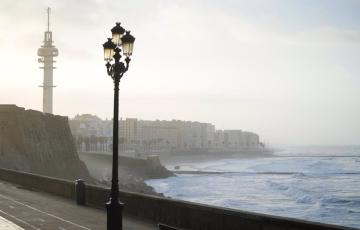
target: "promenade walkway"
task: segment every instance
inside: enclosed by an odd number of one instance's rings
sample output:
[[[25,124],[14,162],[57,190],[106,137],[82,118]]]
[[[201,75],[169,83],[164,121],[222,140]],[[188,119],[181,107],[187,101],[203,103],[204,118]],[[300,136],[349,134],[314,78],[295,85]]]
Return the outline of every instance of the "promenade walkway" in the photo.
[[[15,224],[0,216],[0,229],[3,230],[23,230],[23,228],[22,228],[17,225],[15,225]]]
[[[76,205],[75,201],[70,200],[37,191],[32,191],[6,182],[0,181],[0,230],[18,230],[22,229],[39,230],[87,230],[91,229],[96,230],[102,230],[106,229],[106,211],[84,206],[80,206]],[[151,223],[129,217],[123,217],[123,230],[148,230],[157,229],[156,223]]]

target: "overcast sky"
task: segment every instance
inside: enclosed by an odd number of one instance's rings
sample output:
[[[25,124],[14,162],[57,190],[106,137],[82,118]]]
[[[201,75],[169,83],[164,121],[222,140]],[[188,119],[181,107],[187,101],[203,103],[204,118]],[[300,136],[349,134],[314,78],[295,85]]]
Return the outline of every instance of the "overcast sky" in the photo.
[[[55,45],[59,50],[54,77],[54,113],[72,117],[79,113],[96,114],[102,118],[112,118],[113,84],[105,70],[102,45],[110,35],[110,30],[117,20],[136,37],[135,46],[130,68],[122,80],[120,86],[120,116],[163,120],[178,119],[215,123],[217,129],[241,129],[257,132],[263,141],[271,145],[285,145],[360,144],[360,0],[206,0],[124,0],[120,1],[96,0],[0,0],[0,104],[15,104],[29,109],[42,110],[42,87],[43,75],[37,62],[37,49],[41,46],[46,25],[46,6],[52,7],[51,24]]]

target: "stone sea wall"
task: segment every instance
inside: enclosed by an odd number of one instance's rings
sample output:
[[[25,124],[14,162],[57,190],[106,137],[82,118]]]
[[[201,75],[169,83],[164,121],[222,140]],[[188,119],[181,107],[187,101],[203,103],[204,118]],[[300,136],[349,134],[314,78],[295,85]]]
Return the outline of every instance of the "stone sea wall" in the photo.
[[[84,163],[79,158],[77,153],[75,144],[73,140],[68,123],[68,118],[66,117],[43,113],[38,111],[24,109],[15,105],[0,105],[0,167],[39,174],[49,176],[73,180],[80,177],[90,179],[88,171]]]

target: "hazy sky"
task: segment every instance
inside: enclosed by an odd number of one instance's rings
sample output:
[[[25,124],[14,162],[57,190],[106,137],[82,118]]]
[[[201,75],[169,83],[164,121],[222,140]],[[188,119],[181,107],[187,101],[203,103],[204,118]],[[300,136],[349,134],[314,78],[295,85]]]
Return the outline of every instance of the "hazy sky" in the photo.
[[[214,123],[218,129],[241,129],[257,132],[266,143],[274,145],[313,144],[360,144],[360,0],[207,0],[124,0],[120,1],[94,0],[0,0],[0,104],[14,104],[30,109],[42,110],[42,88],[37,87],[43,82],[42,70],[38,69],[36,52],[42,43],[46,22],[46,6],[52,7],[51,24],[55,45],[59,50],[54,77],[54,81],[57,86],[54,91],[54,113],[72,117],[79,113],[96,114],[103,118],[112,118],[113,84],[105,70],[102,45],[110,35],[110,30],[117,20],[136,37],[133,59],[129,70],[121,81],[120,90],[120,116],[144,119],[171,119],[192,120]]]

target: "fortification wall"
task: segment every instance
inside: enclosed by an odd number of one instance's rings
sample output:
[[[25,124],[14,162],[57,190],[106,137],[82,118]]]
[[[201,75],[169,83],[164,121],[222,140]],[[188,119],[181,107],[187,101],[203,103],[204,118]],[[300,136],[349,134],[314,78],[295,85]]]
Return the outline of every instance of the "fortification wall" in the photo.
[[[68,118],[66,117],[49,114],[45,114],[41,112],[32,110],[26,110],[15,105],[0,105],[0,167],[18,170],[67,179],[75,179],[79,177],[90,179],[89,174],[85,165],[79,158],[76,151],[76,147],[73,140],[68,123]]]

